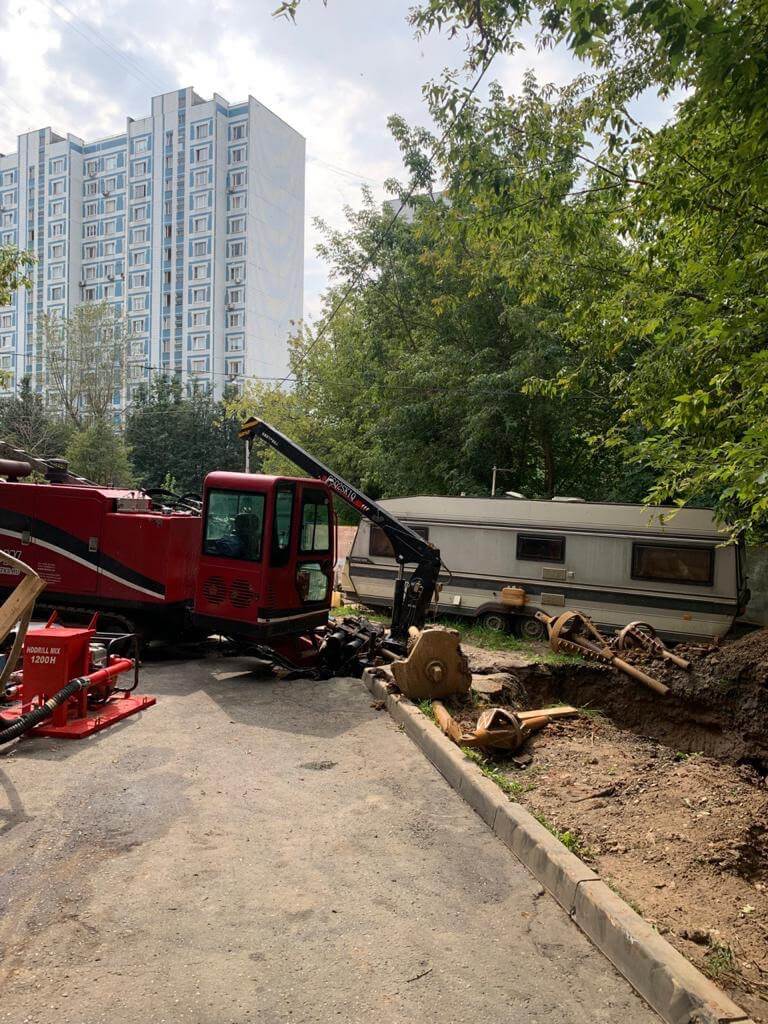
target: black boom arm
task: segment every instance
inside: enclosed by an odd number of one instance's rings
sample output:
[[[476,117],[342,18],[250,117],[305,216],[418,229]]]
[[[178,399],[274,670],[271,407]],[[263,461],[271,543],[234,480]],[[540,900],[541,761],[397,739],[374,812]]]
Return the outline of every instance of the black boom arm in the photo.
[[[400,571],[395,590],[391,631],[392,637],[401,640],[407,638],[409,626],[423,627],[428,609],[436,590],[441,564],[440,551],[370,498],[336,474],[301,447],[272,426],[257,418],[249,418],[238,431],[240,438],[249,442],[256,436],[285,456],[312,477],[321,481],[358,512],[384,531],[392,546]],[[416,568],[408,580],[404,580],[404,565],[415,562]]]

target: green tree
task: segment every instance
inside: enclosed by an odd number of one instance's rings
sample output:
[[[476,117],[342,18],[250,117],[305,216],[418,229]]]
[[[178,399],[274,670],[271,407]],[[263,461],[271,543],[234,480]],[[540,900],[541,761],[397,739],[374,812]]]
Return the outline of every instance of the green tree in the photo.
[[[126,317],[107,300],[97,303],[86,303],[76,307],[70,317],[62,318],[43,315],[39,322],[40,354],[45,368],[46,386],[49,400],[73,426],[79,429],[91,422],[108,419],[117,395],[124,394],[129,337]]]
[[[188,398],[184,397],[180,383],[177,378],[156,377],[150,387],[140,388],[127,417],[125,437],[131,449],[133,463],[140,483],[148,487],[164,486],[164,481],[172,477],[179,491],[200,493],[205,474],[215,469],[243,471],[244,465],[244,449],[237,436],[238,421],[226,411],[224,403],[201,391]]]
[[[42,397],[33,390],[29,377],[23,377],[16,394],[0,400],[0,438],[14,445],[41,457],[61,456],[66,447],[70,431],[64,423],[49,410],[45,408]]]
[[[73,434],[66,451],[72,472],[86,477],[99,484],[127,487],[132,486],[135,481],[127,447],[115,428],[107,420],[99,419]]]
[[[0,246],[0,307],[10,304],[14,292],[21,287],[31,287],[31,281],[29,277],[29,271],[36,261],[32,254],[18,249],[13,246]]]

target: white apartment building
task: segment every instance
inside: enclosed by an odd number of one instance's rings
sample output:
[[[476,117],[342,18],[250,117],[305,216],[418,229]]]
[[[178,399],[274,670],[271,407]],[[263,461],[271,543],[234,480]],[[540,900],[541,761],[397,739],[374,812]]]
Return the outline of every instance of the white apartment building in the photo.
[[[287,338],[302,315],[303,279],[305,139],[253,98],[233,105],[217,95],[206,101],[189,88],[153,97],[150,117],[127,120],[125,132],[90,144],[72,135],[63,137],[46,128],[20,135],[16,154],[0,156],[0,244],[31,250],[37,258],[31,289],[19,289],[10,306],[0,308],[0,366],[8,375],[4,393],[12,393],[26,374],[41,392],[46,384],[37,322],[42,313],[65,316],[81,303],[110,300],[127,316],[130,334],[126,384],[115,395],[116,412],[152,374],[178,375],[188,393],[203,386],[220,395],[226,383],[240,384],[246,376],[277,377],[287,372]]]

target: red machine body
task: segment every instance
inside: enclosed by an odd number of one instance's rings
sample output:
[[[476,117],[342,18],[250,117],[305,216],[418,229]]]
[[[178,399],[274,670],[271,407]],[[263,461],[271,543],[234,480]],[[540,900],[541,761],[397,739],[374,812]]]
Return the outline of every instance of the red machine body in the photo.
[[[155,698],[147,695],[137,696],[125,691],[113,692],[113,680],[121,674],[135,671],[135,662],[131,658],[109,655],[107,646],[95,645],[104,652],[102,661],[95,665],[93,643],[98,637],[94,621],[89,628],[68,628],[55,625],[55,615],[44,628],[28,630],[24,646],[22,676],[19,693],[20,707],[10,711],[9,719],[25,714],[42,705],[75,679],[87,678],[89,684],[53,711],[52,715],[31,730],[30,734],[71,738],[80,738],[93,734],[126,717],[155,704]]]
[[[180,635],[193,594],[200,540],[200,515],[157,508],[142,492],[80,484],[36,483],[0,481],[0,547],[29,564],[47,584],[41,603],[56,607],[107,611],[132,621],[147,635]],[[0,600],[21,578],[8,567],[0,567]]]
[[[323,483],[309,479],[213,471],[205,480],[202,534],[192,622],[203,631],[258,642],[268,642],[271,647],[294,658],[312,657],[314,650],[310,639],[302,646],[297,637],[327,623],[332,594],[335,553],[335,521],[330,489]]]

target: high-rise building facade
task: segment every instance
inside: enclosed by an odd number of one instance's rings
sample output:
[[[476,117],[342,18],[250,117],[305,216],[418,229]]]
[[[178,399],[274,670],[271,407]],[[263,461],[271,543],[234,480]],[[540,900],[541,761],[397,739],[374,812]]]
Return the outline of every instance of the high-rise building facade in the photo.
[[[305,139],[254,99],[231,105],[217,95],[206,101],[187,88],[152,98],[151,116],[140,120],[128,119],[124,133],[89,144],[70,134],[63,138],[47,128],[20,135],[16,154],[0,156],[0,242],[32,251],[38,260],[31,271],[33,288],[18,290],[11,305],[0,309],[0,369],[5,371],[4,393],[13,392],[25,375],[41,393],[46,387],[44,350],[39,337],[39,319],[43,314],[64,317],[82,303],[109,300],[126,315],[130,337],[124,384],[115,394],[116,410],[156,373],[178,377],[187,391],[202,387],[220,393],[228,382],[239,384],[246,376],[273,377],[287,372],[287,338],[302,315]]]

